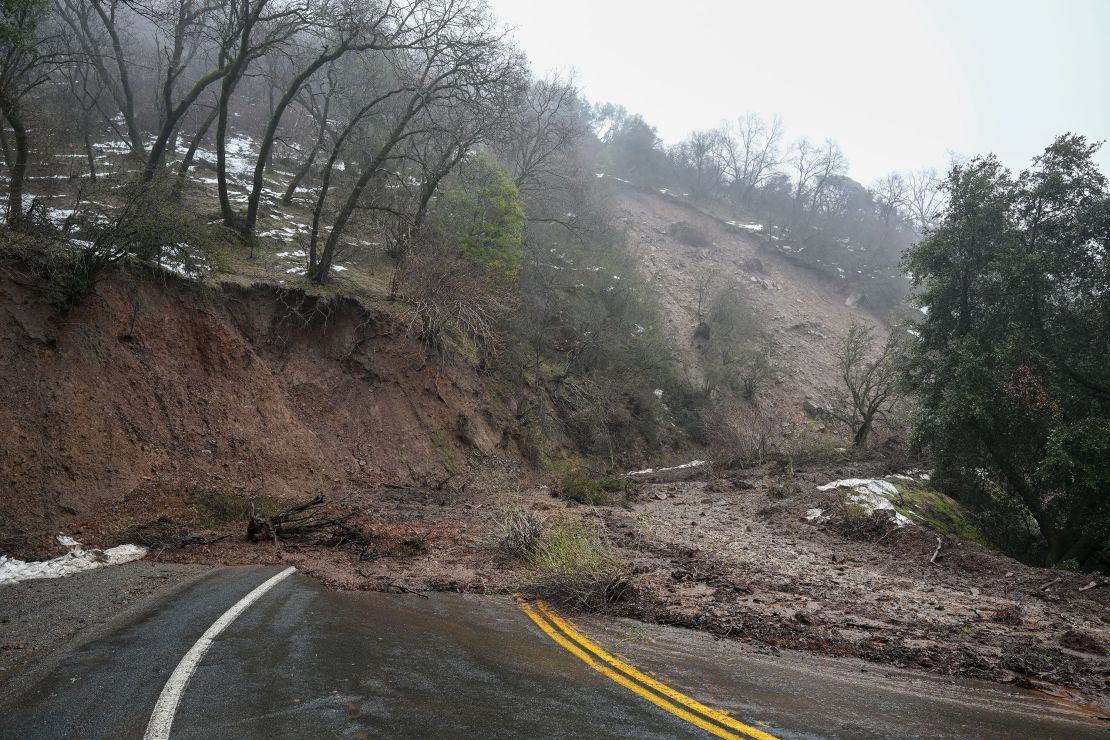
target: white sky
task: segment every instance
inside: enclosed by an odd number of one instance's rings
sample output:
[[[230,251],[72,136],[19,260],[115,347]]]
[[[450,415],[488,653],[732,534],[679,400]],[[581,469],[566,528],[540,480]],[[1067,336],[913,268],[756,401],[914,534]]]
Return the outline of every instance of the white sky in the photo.
[[[538,72],[573,71],[585,95],[593,102],[613,101],[643,115],[669,145],[693,129],[710,127],[749,111],[784,117],[789,138],[838,139],[849,160],[852,176],[866,183],[888,171],[947,166],[949,151],[963,156],[994,151],[1011,169],[1021,169],[1059,133],[1073,131],[1095,139],[1110,139],[1110,0],[685,0],[676,3],[653,0],[488,0],[498,18],[510,29]],[[1110,174],[1109,143],[1098,156],[1103,172]]]

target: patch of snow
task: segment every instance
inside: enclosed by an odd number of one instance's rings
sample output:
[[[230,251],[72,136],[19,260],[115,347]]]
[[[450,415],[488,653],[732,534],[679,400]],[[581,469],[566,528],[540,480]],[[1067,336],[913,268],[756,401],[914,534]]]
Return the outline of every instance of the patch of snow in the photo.
[[[842,488],[850,488],[854,490],[848,494],[848,499],[862,508],[869,514],[878,510],[887,510],[894,513],[893,519],[896,526],[900,527],[914,524],[909,518],[896,511],[895,507],[888,497],[898,494],[897,488],[888,481],[880,479],[842,479],[818,487],[818,491],[827,491]]]
[[[72,538],[59,533],[55,538],[68,552],[64,555],[50,560],[28,562],[6,556],[0,555],[0,584],[9,583],[16,583],[24,580],[65,577],[76,573],[109,565],[115,565],[140,559],[147,554],[148,548],[131,544],[120,545],[106,550],[92,549],[85,549],[83,545]]]
[[[819,508],[811,508],[806,511],[804,517],[806,521],[814,521],[821,518],[825,513],[823,509]]]
[[[650,468],[638,471],[633,471],[625,474],[629,476],[637,476],[655,474],[704,466],[710,464],[705,460],[695,460],[690,462],[676,466],[656,469]]]
[[[853,479],[855,478],[835,481],[818,487],[817,491],[826,491],[838,488],[864,488],[880,495],[888,494],[893,495],[897,495],[897,489],[893,484],[887,481],[879,479]]]
[[[663,389],[658,388],[653,391],[653,395],[657,398],[660,399],[663,397],[664,393]]]

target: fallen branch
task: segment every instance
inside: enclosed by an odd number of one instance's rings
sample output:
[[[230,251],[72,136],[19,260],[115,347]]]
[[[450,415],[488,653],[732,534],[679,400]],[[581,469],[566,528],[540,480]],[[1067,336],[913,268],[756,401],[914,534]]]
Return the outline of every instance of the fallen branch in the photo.
[[[331,515],[324,506],[324,498],[320,494],[312,499],[270,516],[262,516],[257,513],[253,501],[250,505],[246,536],[249,541],[272,540],[279,549],[282,542],[314,538],[315,544],[333,547],[348,545],[365,549],[373,538],[360,528],[347,522],[356,514],[353,510],[341,515]]]
[[[1099,587],[1103,586],[1106,584],[1095,581],[1092,581],[1078,589],[1081,593],[1082,592]]]
[[[1040,586],[1039,590],[1044,591],[1057,583],[1061,582],[1062,578],[1058,577]]]
[[[937,537],[937,545],[935,550],[932,556],[929,561],[931,564],[935,564],[935,562],[941,550],[942,546],[942,538]]]

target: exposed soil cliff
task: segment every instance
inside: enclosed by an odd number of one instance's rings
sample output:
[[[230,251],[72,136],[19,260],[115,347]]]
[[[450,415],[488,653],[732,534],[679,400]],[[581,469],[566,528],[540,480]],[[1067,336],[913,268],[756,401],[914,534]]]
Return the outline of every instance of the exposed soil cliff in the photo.
[[[7,276],[0,289],[0,531],[8,550],[32,547],[59,528],[118,507],[144,507],[149,514],[209,490],[289,499],[348,485],[373,485],[387,481],[435,486],[455,483],[465,472],[467,454],[498,455],[506,444],[477,377],[467,369],[438,363],[389,319],[345,298],[325,301],[296,291],[228,285],[206,290],[162,278],[112,276],[75,310],[63,317],[20,279]]]

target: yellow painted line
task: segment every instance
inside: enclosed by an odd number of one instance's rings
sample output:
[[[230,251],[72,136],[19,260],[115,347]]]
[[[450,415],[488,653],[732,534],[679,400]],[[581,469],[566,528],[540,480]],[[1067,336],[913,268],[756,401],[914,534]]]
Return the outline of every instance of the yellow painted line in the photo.
[[[558,626],[570,639],[559,632],[528,603],[519,601],[521,608],[549,637],[588,665],[615,682],[672,714],[718,737],[725,738],[740,738],[744,736],[761,740],[778,740],[773,736],[740,722],[722,712],[713,709],[651,678],[629,665],[611,655],[586,638],[571,625],[553,613],[547,605],[538,600],[536,605],[551,622]],[[740,733],[734,734],[706,720],[710,718]],[[645,685],[654,689],[658,694],[648,690]],[[574,643],[578,641],[585,649]],[[632,680],[630,676],[644,685]]]
[[[579,632],[568,622],[560,617],[543,601],[537,601],[538,609],[569,636],[602,660],[685,707],[709,717],[737,731],[759,740],[777,740],[773,736],[736,720],[725,712],[713,709],[641,672],[634,667],[611,655]]]

